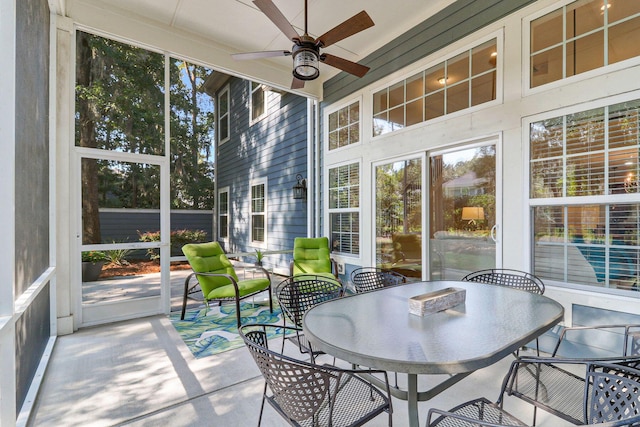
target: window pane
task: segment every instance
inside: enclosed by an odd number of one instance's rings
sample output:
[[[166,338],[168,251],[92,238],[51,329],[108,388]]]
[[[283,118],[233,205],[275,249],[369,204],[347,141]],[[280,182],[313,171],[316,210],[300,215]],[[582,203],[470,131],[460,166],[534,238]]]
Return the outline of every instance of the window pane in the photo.
[[[407,101],[408,101],[424,96],[424,86],[422,72],[408,79],[406,85],[406,93],[407,91],[406,97]]]
[[[389,112],[389,121],[391,125],[391,130],[396,130],[404,128],[404,122],[405,124],[404,115],[404,106],[400,106],[393,109]]]
[[[608,37],[608,63],[611,64],[634,57],[640,56],[640,17],[615,25],[609,28]],[[639,5],[640,2],[631,2]]]
[[[264,227],[265,219],[264,215],[252,215],[252,241],[264,242]]]
[[[531,40],[531,52],[537,52],[543,49],[562,43],[563,39],[563,9],[559,9],[531,22],[530,26]]]
[[[348,107],[349,109],[349,123],[351,124],[359,122],[359,102],[357,102],[352,104]]]
[[[567,43],[566,77],[567,77],[604,66],[604,32],[600,31],[578,39],[576,41]]]
[[[563,163],[562,159],[556,159],[552,160],[531,162],[531,198],[542,198],[561,197],[564,195],[563,190]]]
[[[472,75],[477,75],[490,70],[496,67],[497,50],[496,41],[492,40],[477,47],[472,50]]]
[[[444,115],[444,90],[431,95],[428,95],[425,99],[425,120],[427,120],[442,116]]]
[[[609,194],[638,193],[638,147],[630,150],[618,150],[609,154]]]
[[[373,136],[377,136],[391,132],[392,126],[388,119],[388,113],[385,112],[374,116],[373,123]]]
[[[447,96],[446,105],[447,113],[450,113],[464,109],[469,107],[469,85],[466,81],[462,83],[454,86],[448,86],[446,90]]]
[[[561,117],[530,124],[530,141],[531,159],[536,159],[560,156],[563,154],[563,121]]]
[[[423,120],[424,102],[422,98],[407,104],[406,109],[406,114],[407,116],[406,121],[406,125],[410,126],[414,124],[421,123]]]
[[[445,76],[444,63],[442,63],[425,71],[425,93],[429,93],[443,89],[443,80]]]
[[[640,101],[632,101],[630,102],[618,104],[610,107],[609,112],[608,133],[609,131],[609,147],[613,148],[631,146],[640,144],[638,113],[640,109]]]
[[[473,106],[493,100],[496,96],[495,88],[496,80],[496,72],[490,72],[492,73],[485,74],[479,77],[473,78],[471,83],[472,89],[472,96],[471,105]]]
[[[373,99],[373,111],[374,115],[379,113],[388,109],[388,100],[387,89],[378,92],[374,94]]]
[[[573,3],[567,6],[566,19],[566,25],[567,31],[566,35],[567,39],[573,38],[602,27],[604,24],[604,14],[602,8],[603,0],[582,0]]]
[[[332,131],[336,130],[338,127],[338,111],[337,111],[330,114],[329,115],[329,130]]]
[[[463,80],[469,78],[469,52],[464,53],[459,55],[447,61],[446,85],[454,84]]]
[[[609,23],[614,23],[617,21],[636,14],[640,13],[640,2],[636,1],[628,1],[614,2],[614,0],[607,0],[608,6],[610,6],[607,10]]]
[[[349,143],[352,144],[358,142],[359,142],[360,138],[359,137],[359,127],[358,122],[354,124],[349,126],[348,130],[349,134]]]
[[[582,153],[587,151],[604,150],[604,109],[596,109],[567,116],[567,133],[566,138],[567,154]]]
[[[567,184],[567,197],[594,195],[604,195],[604,157],[601,153],[595,155],[591,155],[571,157],[567,159]]]
[[[404,96],[404,81],[394,85],[389,88],[389,107],[390,109],[399,105],[403,104],[405,99]]]
[[[563,78],[563,51],[562,46],[560,46],[532,56],[531,61],[531,87],[535,87],[554,81],[559,80]]]

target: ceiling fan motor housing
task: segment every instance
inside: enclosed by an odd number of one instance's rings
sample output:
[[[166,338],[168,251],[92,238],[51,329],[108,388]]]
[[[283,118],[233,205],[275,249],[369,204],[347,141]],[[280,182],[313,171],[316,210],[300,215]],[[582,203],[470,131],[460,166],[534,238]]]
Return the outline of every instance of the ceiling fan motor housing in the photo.
[[[297,41],[292,48],[293,66],[293,76],[298,79],[303,80],[311,80],[316,79],[319,75],[319,49],[312,39],[306,41],[303,35],[298,43]]]

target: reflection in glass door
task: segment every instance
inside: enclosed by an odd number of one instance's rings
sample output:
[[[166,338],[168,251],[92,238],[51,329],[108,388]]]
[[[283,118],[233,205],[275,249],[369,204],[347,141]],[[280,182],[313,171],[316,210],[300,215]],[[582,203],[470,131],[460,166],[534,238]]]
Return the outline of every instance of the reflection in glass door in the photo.
[[[430,246],[430,280],[456,280],[473,271],[496,267],[497,220],[496,215],[496,145],[485,145],[440,153],[432,153],[429,158],[430,178],[430,225],[429,230]]]
[[[422,278],[422,206],[423,202],[422,191],[422,159],[418,158],[380,165],[375,168],[376,202],[375,224],[376,230],[376,263],[378,267],[394,270],[408,277]]]

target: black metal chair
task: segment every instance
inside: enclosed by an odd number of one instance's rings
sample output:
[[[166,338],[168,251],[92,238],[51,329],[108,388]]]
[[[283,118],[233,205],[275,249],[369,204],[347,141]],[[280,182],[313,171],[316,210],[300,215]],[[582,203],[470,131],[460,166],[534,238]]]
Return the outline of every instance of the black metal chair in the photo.
[[[486,269],[473,272],[468,274],[461,279],[462,281],[483,283],[504,286],[526,291],[540,295],[544,294],[545,286],[541,279],[530,273],[512,269]],[[536,352],[539,357],[539,341],[536,337]],[[516,351],[516,357],[520,352]]]
[[[394,271],[372,267],[363,267],[354,270],[351,274],[351,280],[357,293],[367,292],[385,287],[403,284],[407,282],[407,278],[403,275]]]
[[[305,362],[270,350],[268,346],[267,330],[283,328],[279,326],[264,324],[255,325],[245,325],[240,328],[240,334],[265,379],[262,401],[258,423],[260,427],[265,400],[292,426],[360,426],[373,419],[383,412],[387,412],[389,417],[388,425],[392,426],[392,408],[390,391],[387,377],[384,371],[345,369]],[[383,376],[387,390],[380,390],[358,376],[363,373],[373,373]],[[283,332],[298,329],[293,327],[285,327]]]
[[[286,337],[296,343],[301,353],[310,353],[312,358],[321,352],[312,350],[310,344],[301,332],[303,315],[312,307],[322,302],[341,297],[343,292],[343,286],[338,282],[322,276],[310,275],[297,275],[283,280],[276,288],[275,293],[284,314],[283,319],[285,327],[288,319],[297,327],[296,334]]]
[[[427,427],[486,426],[526,426],[527,424],[504,410],[505,396],[515,396],[536,408],[540,408],[564,420],[576,425],[596,425],[600,427],[629,426],[640,425],[640,371],[629,366],[637,366],[638,361],[621,360],[617,363],[607,363],[574,359],[540,358],[531,357],[514,361],[503,382],[499,398],[495,403],[483,397],[467,402],[447,411],[432,408],[428,414]]]
[[[545,290],[545,286],[541,279],[531,273],[510,269],[486,269],[470,273],[463,277],[461,281],[477,282],[505,286],[527,291],[532,293],[543,294]]]

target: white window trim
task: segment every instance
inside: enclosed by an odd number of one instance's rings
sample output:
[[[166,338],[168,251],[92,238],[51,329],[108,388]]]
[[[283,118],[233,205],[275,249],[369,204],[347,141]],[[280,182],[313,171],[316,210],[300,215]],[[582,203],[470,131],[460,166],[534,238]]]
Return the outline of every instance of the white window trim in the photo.
[[[249,201],[249,240],[252,246],[266,249],[268,245],[269,212],[268,207],[268,178],[250,179],[249,194],[248,193]],[[264,238],[263,242],[253,240],[252,237],[253,220],[252,201],[252,188],[258,185],[264,185]]]
[[[230,190],[229,186],[225,186],[218,190],[217,205],[216,203],[217,209],[218,218],[217,223],[218,230],[217,231],[218,238],[224,242],[229,242],[230,238],[230,221],[231,215],[230,204],[231,206],[229,195],[230,197]],[[225,215],[227,218],[227,224],[226,237],[221,237],[221,230],[220,225],[221,223],[220,218],[224,215],[220,213],[220,195],[224,193],[228,194],[227,195],[227,212]]]
[[[528,271],[533,271],[533,245],[531,208],[538,206],[555,205],[630,203],[639,203],[638,194],[620,195],[610,195],[592,196],[548,198],[531,198],[530,191],[531,178],[529,173],[524,173],[523,190],[525,205],[523,209],[524,224],[522,237],[524,248],[527,254]],[[530,151],[529,128],[532,123],[556,117],[569,115],[598,108],[602,108],[619,103],[640,99],[640,89],[632,92],[579,104],[525,117],[522,118],[523,164],[523,170],[530,171]],[[565,282],[561,282],[545,279],[549,284],[567,289],[574,289],[602,295],[607,294],[622,295],[627,296],[628,292],[613,288],[601,287]],[[568,198],[573,203],[567,203]]]
[[[352,159],[342,162],[329,165],[326,168],[326,172],[323,179],[326,190],[326,196],[323,204],[325,214],[324,216],[325,224],[327,224],[327,234],[329,237],[331,245],[331,213],[348,213],[357,212],[359,217],[360,227],[359,238],[360,246],[358,254],[345,253],[341,252],[336,252],[335,255],[340,258],[346,258],[353,262],[362,259],[363,253],[363,237],[362,232],[363,228],[362,223],[363,223],[362,206],[363,201],[362,197],[363,189],[363,167],[361,159]],[[358,208],[335,208],[333,209],[329,207],[329,174],[331,169],[335,169],[344,166],[351,165],[353,164],[357,164],[359,169],[359,191]]]
[[[621,61],[610,65],[606,65],[592,70],[561,79],[532,88],[529,70],[531,65],[531,52],[530,48],[531,34],[531,23],[532,21],[577,1],[578,0],[564,0],[557,2],[550,6],[536,12],[528,16],[522,20],[522,45],[521,49],[522,55],[522,71],[523,75],[522,82],[522,92],[524,96],[528,96],[543,92],[590,79],[599,76],[604,76],[613,72],[629,68],[640,64],[640,56]]]
[[[379,81],[377,85],[371,87],[366,93],[368,98],[367,106],[366,116],[368,127],[364,130],[369,141],[377,141],[391,135],[398,135],[428,126],[457,117],[469,115],[477,111],[492,107],[503,103],[504,84],[504,29],[500,28],[485,35],[467,38],[460,42],[446,47],[429,56],[426,61],[419,61],[410,68],[406,68],[395,74],[390,78]],[[498,54],[496,65],[496,98],[491,101],[460,110],[418,123],[395,131],[373,136],[373,104],[372,99],[374,94],[386,88],[390,87],[432,67],[451,59],[460,54],[468,51],[492,39],[496,39],[496,50]],[[452,50],[448,50],[452,46],[458,46]],[[361,141],[364,135],[361,134]]]
[[[249,109],[248,108],[250,122],[250,126],[258,122],[262,119],[267,116],[267,108],[268,104],[267,99],[267,91],[265,86],[256,82],[248,81],[249,89],[249,101],[248,105]],[[261,90],[263,93],[263,100],[264,104],[263,113],[259,116],[253,118],[253,95],[254,91],[252,87],[253,83],[259,84],[256,90]]]
[[[230,138],[231,129],[230,112],[231,107],[230,92],[230,87],[228,84],[218,93],[218,102],[217,107],[221,104],[220,99],[225,95],[227,99],[227,112],[226,117],[219,117],[219,109],[220,108],[216,108],[218,114],[217,119],[218,130],[217,134],[218,140],[218,144],[221,145],[228,141]],[[228,124],[227,127],[227,134],[226,138],[220,138],[220,134],[219,130],[220,128],[220,123],[222,120],[226,120]]]
[[[330,108],[325,110],[323,116],[323,123],[327,123],[323,130],[324,152],[325,156],[329,154],[334,154],[347,149],[360,146],[363,144],[363,131],[364,111],[363,96],[361,95],[354,98],[350,98],[346,101],[344,100],[338,104],[332,104]],[[329,147],[329,116],[343,108],[351,105],[358,102],[359,106],[359,114],[360,116],[358,125],[359,127],[359,141],[355,143],[350,144],[330,150]]]

